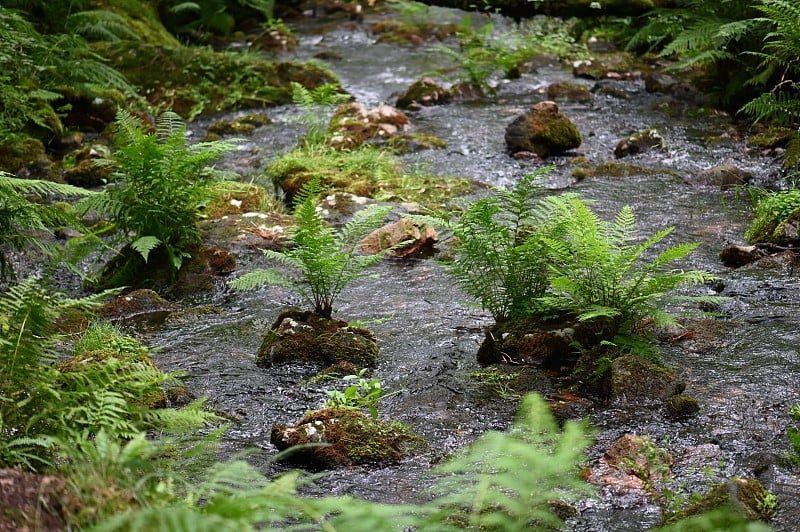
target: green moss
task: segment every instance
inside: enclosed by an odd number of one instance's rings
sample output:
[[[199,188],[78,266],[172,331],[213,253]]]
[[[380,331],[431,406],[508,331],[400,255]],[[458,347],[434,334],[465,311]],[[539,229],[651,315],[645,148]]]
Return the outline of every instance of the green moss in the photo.
[[[143,95],[151,104],[170,109],[189,119],[204,115],[243,108],[268,106],[292,102],[291,81],[297,82],[306,87],[312,88],[337,81],[330,71],[317,65],[286,62],[272,62],[254,55],[247,55],[231,52],[216,52],[208,48],[171,47],[126,41],[111,43],[95,43],[95,49],[102,55],[109,58],[113,66],[123,73],[132,84],[140,87]]]
[[[732,478],[724,483],[716,485],[710,492],[699,501],[683,511],[676,514],[670,518],[670,523],[684,518],[703,514],[716,509],[725,509],[734,514],[738,514],[749,520],[761,520],[766,521],[777,515],[778,506],[777,498],[766,489],[758,480],[747,478]]]
[[[49,164],[49,160],[46,155],[44,145],[40,140],[26,136],[13,136],[0,143],[0,169],[11,173],[15,173],[20,169],[33,164],[41,164],[45,163]]]

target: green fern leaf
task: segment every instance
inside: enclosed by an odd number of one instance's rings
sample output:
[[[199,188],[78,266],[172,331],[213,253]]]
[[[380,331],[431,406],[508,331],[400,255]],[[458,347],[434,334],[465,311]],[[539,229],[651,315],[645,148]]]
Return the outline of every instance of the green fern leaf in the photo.
[[[150,252],[162,243],[159,239],[153,236],[144,236],[135,240],[130,244],[131,248],[139,253],[147,263]]]

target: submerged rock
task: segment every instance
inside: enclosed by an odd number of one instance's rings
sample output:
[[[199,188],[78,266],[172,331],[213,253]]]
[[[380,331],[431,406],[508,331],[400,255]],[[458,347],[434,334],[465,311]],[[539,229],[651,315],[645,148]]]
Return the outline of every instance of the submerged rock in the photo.
[[[374,336],[369,330],[356,327],[350,327],[346,321],[327,318],[310,311],[305,312],[289,311],[281,315],[265,336],[256,355],[256,363],[263,367],[299,360],[317,362],[328,366],[343,360],[351,363],[358,367],[374,367],[377,362],[379,348]]]
[[[640,153],[644,153],[654,149],[666,150],[666,142],[662,135],[656,130],[651,128],[641,130],[619,141],[615,148],[614,153],[617,158],[620,158]]]
[[[631,434],[625,434],[610,447],[591,469],[587,480],[591,483],[599,485],[608,486],[624,491],[644,490],[655,482],[670,475],[674,460],[671,455],[664,450],[656,446],[650,437]]]
[[[615,358],[611,363],[607,379],[607,395],[609,403],[616,406],[629,405],[639,405],[644,406],[665,401],[670,397],[683,391],[684,384],[679,380],[675,371],[638,355],[626,355]]]
[[[696,186],[712,186],[719,187],[723,189],[730,188],[746,184],[752,179],[752,174],[731,164],[723,164],[691,174],[683,180],[687,183]]]
[[[348,409],[328,408],[309,413],[294,425],[277,424],[272,427],[270,441],[281,451],[292,450],[285,459],[312,469],[329,469],[369,463],[383,464],[401,459],[406,453],[405,446],[421,439],[401,423],[375,419],[356,410]]]
[[[564,115],[560,112],[556,102],[546,101],[536,104],[508,125],[505,132],[505,139],[507,147],[512,153],[523,152],[532,152],[543,158],[562,153],[580,146],[582,141],[581,136],[576,126]]]

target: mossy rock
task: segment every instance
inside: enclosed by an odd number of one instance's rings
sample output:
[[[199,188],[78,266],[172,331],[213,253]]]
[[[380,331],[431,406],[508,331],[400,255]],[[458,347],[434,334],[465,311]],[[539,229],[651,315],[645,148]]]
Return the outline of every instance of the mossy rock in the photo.
[[[666,150],[667,146],[664,137],[655,129],[649,128],[638,131],[619,141],[615,148],[614,153],[617,158],[620,158],[650,151],[654,149]]]
[[[578,62],[572,71],[576,77],[598,80],[609,78],[609,74],[617,74],[622,75],[631,71],[639,67],[635,63],[632,55],[624,52],[612,52],[608,53],[595,54],[592,59]]]
[[[308,414],[293,426],[282,424],[275,424],[271,430],[271,443],[281,451],[300,446],[288,455],[287,459],[310,469],[329,469],[364,464],[385,464],[399,461],[407,452],[407,447],[422,441],[420,437],[413,434],[408,427],[400,423],[375,419],[356,410],[327,408]]]
[[[685,418],[693,415],[700,411],[700,406],[698,400],[692,396],[685,394],[675,394],[666,400],[665,405],[669,416],[675,418]]]
[[[566,116],[559,112],[557,104],[551,101],[545,101],[535,105],[508,125],[505,132],[506,145],[511,153],[527,152],[534,153],[543,158],[553,155],[557,155],[580,146],[582,141],[581,136],[577,128]]]
[[[387,141],[386,146],[391,149],[394,153],[401,154],[415,153],[420,151],[432,149],[443,149],[447,148],[447,142],[444,140],[434,135],[422,132],[413,132],[395,135]]]
[[[288,62],[272,62],[252,54],[248,55],[229,52],[216,52],[206,48],[172,47],[126,41],[113,43],[97,43],[95,48],[134,85],[139,87],[150,103],[169,108],[182,116],[190,118],[243,108],[256,108],[292,102],[291,82],[296,82],[309,89],[337,81],[334,74],[319,65]],[[153,64],[158,65],[158,70],[153,70]],[[231,80],[237,80],[234,87]],[[231,94],[239,94],[235,99]]]
[[[610,364],[605,385],[605,395],[611,404],[620,405],[634,405],[643,406],[661,404],[669,398],[683,391],[684,383],[679,380],[676,371],[647,358],[637,355],[630,354],[617,357],[612,360]]]
[[[771,125],[761,128],[748,137],[747,142],[748,146],[762,150],[768,150],[786,146],[789,141],[797,134],[797,130],[785,127]]]
[[[277,201],[268,190],[260,185],[252,183],[243,183],[231,181],[224,181],[212,185],[212,200],[203,210],[204,215],[210,219],[217,219],[224,216],[252,212],[264,212],[265,208],[269,209]]]
[[[0,143],[0,169],[12,174],[18,174],[22,170],[32,167],[45,168],[53,165],[46,153],[44,145],[40,140],[26,136],[19,137],[11,137]]]
[[[327,318],[310,311],[304,312],[290,311],[280,315],[276,322],[266,334],[256,355],[256,363],[263,367],[295,361],[308,361],[328,365],[344,360],[358,367],[375,367],[378,359],[379,348],[373,334],[366,329],[349,326],[346,321]]]
[[[736,477],[715,486],[699,501],[693,504],[683,511],[677,513],[670,517],[668,522],[672,523],[686,518],[703,514],[715,510],[725,509],[728,514],[741,516],[748,520],[755,520],[768,521],[777,515],[778,507],[777,497],[773,496],[757,479]]]
[[[580,334],[580,325],[568,320],[542,320],[538,318],[521,316],[504,320],[486,329],[484,340],[479,348],[477,355],[478,362],[484,366],[501,362],[517,364],[530,364],[546,368],[558,369],[565,367],[572,369],[579,355],[572,344]]]
[[[450,90],[432,79],[428,77],[423,77],[415,82],[398,97],[396,104],[400,109],[412,109],[424,106],[428,106],[445,104],[451,101],[452,97]]]
[[[120,364],[119,372],[125,372],[127,368],[134,371],[140,371],[133,366],[143,366],[152,372],[155,381],[148,386],[138,390],[138,395],[125,398],[130,402],[149,409],[163,408],[167,406],[167,395],[158,382],[161,374],[160,370],[144,348],[140,346],[138,351],[131,350],[122,352],[113,346],[109,346],[109,348],[77,353],[73,357],[58,364],[57,368],[62,374],[91,373],[99,366],[107,364],[110,359],[117,360]]]
[[[97,165],[93,159],[84,159],[74,166],[64,171],[63,178],[65,182],[71,185],[80,187],[89,188],[99,187],[107,183],[111,176],[111,168],[108,166]]]

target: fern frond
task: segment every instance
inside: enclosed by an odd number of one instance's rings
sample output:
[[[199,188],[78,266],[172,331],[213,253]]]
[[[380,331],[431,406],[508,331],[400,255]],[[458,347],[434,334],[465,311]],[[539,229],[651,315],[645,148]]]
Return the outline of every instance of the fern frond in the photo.
[[[106,41],[115,41],[124,39],[131,40],[139,40],[139,35],[130,27],[124,17],[115,12],[103,10],[87,10],[72,14],[67,18],[65,26],[68,31],[74,32],[91,40]]]
[[[263,269],[258,269],[247,273],[236,279],[232,280],[227,283],[231,288],[238,290],[250,290],[260,288],[271,285],[291,286],[285,275],[275,270]]]

